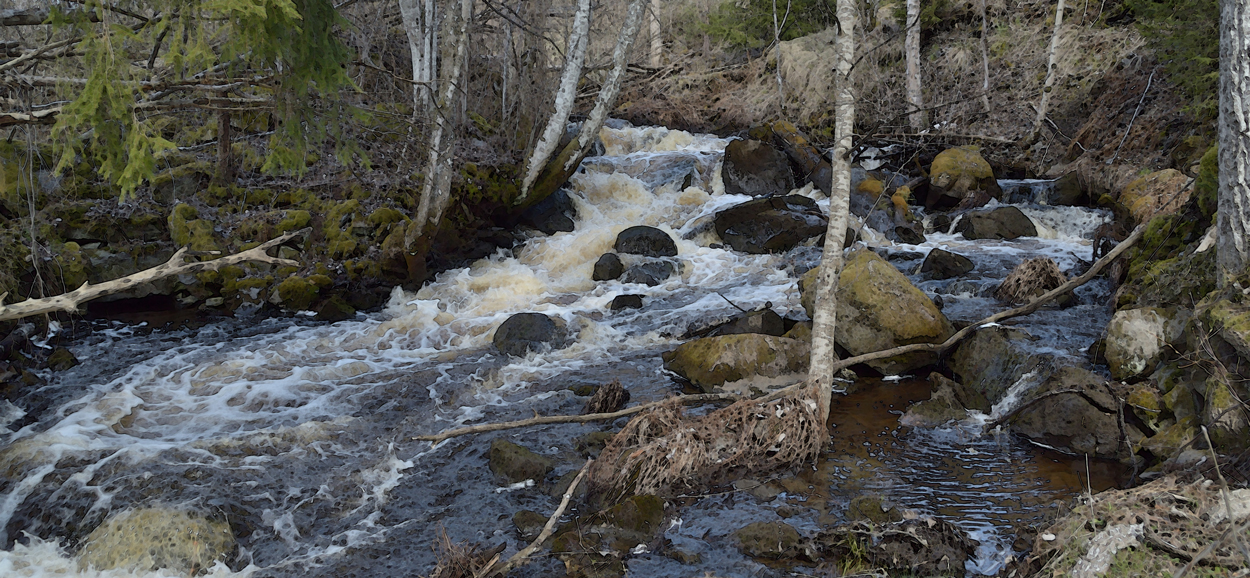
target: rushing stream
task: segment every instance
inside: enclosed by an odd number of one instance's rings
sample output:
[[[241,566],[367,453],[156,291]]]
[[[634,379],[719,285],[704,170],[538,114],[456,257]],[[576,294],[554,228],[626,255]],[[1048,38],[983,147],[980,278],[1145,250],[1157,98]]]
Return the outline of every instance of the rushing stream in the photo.
[[[801,246],[783,255],[743,255],[721,247],[706,217],[748,198],[725,194],[718,173],[725,140],[659,128],[604,129],[605,155],[589,160],[570,186],[579,217],[575,232],[532,236],[517,248],[447,273],[414,294],[396,290],[385,310],[331,325],[307,317],[263,318],[247,313],[194,329],[97,322],[92,333],[70,347],[82,364],[45,377],[48,383],[25,395],[45,400],[46,409],[28,415],[0,407],[0,576],[90,575],[75,558],[80,541],[106,518],[128,508],[155,505],[192,509],[227,522],[240,545],[235,559],[207,570],[212,576],[415,576],[430,572],[440,536],[492,546],[506,541],[505,557],[523,546],[510,517],[521,509],[550,513],[558,503],[547,486],[499,488],[487,468],[486,451],[494,437],[503,437],[557,459],[556,477],[578,469],[584,461],[571,440],[612,424],[547,426],[453,439],[436,447],[410,438],[462,425],[580,411],[586,401],[571,390],[619,379],[637,403],[660,399],[679,390],[662,368],[660,358],[690,326],[721,317],[770,302],[779,314],[801,318],[796,278],[819,262],[819,248]],[[968,572],[993,573],[1011,551],[1011,524],[1036,520],[1046,505],[1115,483],[1110,474],[1085,475],[1083,462],[1048,452],[1009,435],[980,435],[976,422],[939,430],[913,430],[896,424],[907,403],[928,397],[924,381],[884,381],[836,401],[832,446],[813,469],[779,482],[786,490],[769,497],[734,491],[686,499],[663,536],[699,560],[685,565],[658,553],[641,552],[627,560],[633,576],[784,576],[736,551],[732,532],[750,522],[780,519],[809,533],[841,520],[850,500],[864,492],[885,493],[896,506],[944,517],[969,531],[982,545]],[[1004,307],[986,295],[1013,266],[1028,256],[1047,255],[1067,271],[1089,256],[1092,230],[1109,216],[1092,210],[1028,205],[1023,208],[1039,226],[1039,237],[1003,242],[967,241],[961,235],[931,234],[923,246],[885,246],[898,268],[910,274],[930,248],[941,247],[973,258],[979,279],[937,282],[911,278],[931,294],[942,294],[951,319],[975,320]],[[624,228],[641,224],[662,228],[678,241],[680,272],[656,287],[590,280],[593,264]],[[1040,312],[1020,324],[1056,355],[1078,357],[1106,323],[1106,286],[1082,288],[1082,306]],[[491,347],[492,332],[508,316],[529,310],[561,317],[575,340],[570,347],[517,359],[502,355]],[[644,294],[644,308],[611,312],[607,306],[616,295]],[[558,560],[540,557],[523,575],[562,574]]]

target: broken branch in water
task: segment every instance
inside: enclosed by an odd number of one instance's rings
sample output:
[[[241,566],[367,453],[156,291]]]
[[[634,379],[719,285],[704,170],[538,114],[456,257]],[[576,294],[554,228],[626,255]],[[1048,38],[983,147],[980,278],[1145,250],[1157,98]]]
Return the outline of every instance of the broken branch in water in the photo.
[[[559,505],[535,540],[525,548],[508,559],[506,563],[497,569],[493,568],[492,564],[477,574],[475,578],[487,578],[491,576],[505,576],[513,569],[527,562],[529,557],[554,533],[557,523],[571,500],[575,490],[587,473],[594,460],[589,458],[565,491]]]
[[[209,261],[187,261],[189,256],[221,254],[216,251],[190,253],[186,247],[181,248],[164,264],[117,279],[94,285],[86,282],[77,289],[54,297],[26,300],[10,305],[2,305],[6,293],[0,295],[0,321],[23,318],[34,315],[57,312],[76,312],[82,304],[103,296],[124,291],[142,284],[177,275],[220,269],[224,266],[245,262],[260,262],[275,265],[300,266],[297,261],[270,256],[265,251],[286,242],[295,237],[307,233],[310,229],[304,229],[289,233],[248,250]]]
[[[608,413],[598,413],[579,415],[538,416],[518,421],[484,424],[444,431],[438,434],[415,436],[410,439],[418,441],[430,441],[435,445],[452,437],[539,425],[562,423],[583,423],[595,421],[606,421],[629,415],[650,409],[668,402],[669,398]],[[742,398],[735,394],[699,394],[680,397],[682,403],[691,404],[716,401],[736,401]]]

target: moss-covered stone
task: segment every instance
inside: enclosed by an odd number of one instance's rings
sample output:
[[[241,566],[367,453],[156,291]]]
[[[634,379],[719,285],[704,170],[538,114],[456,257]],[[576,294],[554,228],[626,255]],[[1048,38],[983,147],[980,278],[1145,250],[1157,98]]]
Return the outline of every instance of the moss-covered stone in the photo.
[[[853,498],[848,506],[846,515],[849,520],[856,521],[861,520],[879,524],[902,521],[902,514],[894,506],[886,501],[884,496],[877,494],[865,494]]]
[[[1250,420],[1247,420],[1242,399],[1227,380],[1214,378],[1207,379],[1204,398],[1206,402],[1203,408],[1202,421],[1207,427],[1213,445],[1222,453],[1239,453],[1250,447]]]
[[[723,384],[753,377],[775,378],[784,375],[798,373],[806,370],[810,354],[810,344],[799,340],[760,334],[750,333],[710,337],[692,340],[663,355],[665,367],[687,379],[706,393]]]
[[[307,226],[311,220],[311,216],[308,210],[289,210],[283,219],[278,223],[276,228],[279,233],[284,233],[301,229]]]
[[[802,552],[803,538],[795,528],[783,522],[755,522],[738,530],[735,535],[738,540],[740,551],[745,555],[757,558],[776,559],[791,558]]]
[[[78,243],[71,241],[63,244],[61,249],[55,258],[57,264],[60,270],[62,282],[66,290],[76,289],[88,280],[86,260]]]
[[[1149,433],[1157,432],[1162,426],[1162,422],[1165,417],[1165,408],[1162,395],[1154,385],[1147,383],[1133,385],[1125,397],[1125,402],[1137,418],[1151,430]]]
[[[1160,460],[1165,460],[1175,455],[1199,434],[1200,419],[1196,416],[1190,416],[1179,420],[1174,424],[1165,428],[1142,442],[1141,447],[1148,451]]]
[[[277,285],[276,294],[282,306],[293,311],[306,311],[317,297],[319,290],[317,285],[305,278],[296,276],[290,276]]]
[[[354,318],[357,310],[338,295],[333,295],[318,307],[317,312],[316,319],[323,321],[336,322]]]
[[[63,347],[57,347],[49,356],[46,363],[47,367],[54,371],[65,371],[79,364],[78,359],[67,349]]]
[[[496,475],[503,477],[510,483],[520,482],[531,479],[541,482],[554,467],[554,462],[549,458],[539,455],[528,449],[511,442],[501,439],[496,439],[492,442],[489,452],[489,468]]]
[[[90,568],[100,571],[119,569],[144,573],[163,569],[184,575],[194,575],[225,559],[235,548],[235,540],[228,524],[183,511],[166,508],[144,508],[124,512],[109,519],[87,537],[79,555],[79,564],[83,569]]]

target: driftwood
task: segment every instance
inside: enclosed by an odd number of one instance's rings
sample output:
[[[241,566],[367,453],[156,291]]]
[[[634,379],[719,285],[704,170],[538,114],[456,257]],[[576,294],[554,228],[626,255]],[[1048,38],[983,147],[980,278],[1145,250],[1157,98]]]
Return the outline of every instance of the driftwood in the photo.
[[[449,438],[473,434],[540,425],[562,423],[583,423],[595,421],[607,421],[648,410],[670,402],[670,398],[636,406],[609,413],[597,413],[578,415],[537,416],[533,418],[509,422],[483,424],[445,431],[438,434],[415,436],[409,439],[417,441],[429,441],[437,444]],[[717,401],[735,401],[742,398],[735,394],[699,394],[680,397],[681,402],[690,404]]]
[[[77,289],[54,297],[26,300],[7,306],[2,303],[9,293],[0,294],[0,321],[17,319],[35,315],[58,312],[76,312],[82,304],[103,296],[120,292],[145,283],[172,276],[220,269],[224,266],[247,262],[259,262],[277,265],[299,266],[297,261],[269,256],[265,251],[306,233],[311,229],[291,232],[251,249],[210,261],[187,261],[190,256],[221,254],[216,251],[190,253],[186,247],[181,248],[164,264],[117,279],[94,285],[86,282]]]
[[[506,576],[510,571],[527,562],[529,557],[554,533],[559,519],[567,508],[577,487],[586,475],[594,460],[587,461],[565,491],[558,507],[549,519],[540,533],[528,546],[511,557],[499,568],[494,568],[494,561],[484,569],[476,574],[476,578],[486,578],[492,576]]]

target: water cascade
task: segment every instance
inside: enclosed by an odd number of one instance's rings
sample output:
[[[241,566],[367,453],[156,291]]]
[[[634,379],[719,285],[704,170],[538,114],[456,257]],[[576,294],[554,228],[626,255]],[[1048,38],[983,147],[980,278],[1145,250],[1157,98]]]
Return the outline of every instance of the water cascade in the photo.
[[[90,534],[115,513],[153,507],[198,511],[212,522],[229,524],[237,545],[228,562],[205,569],[210,576],[416,576],[432,569],[440,536],[492,546],[507,542],[506,555],[523,547],[510,518],[522,509],[550,513],[558,502],[546,484],[513,489],[494,482],[485,461],[492,438],[509,439],[556,460],[551,480],[578,469],[583,461],[572,440],[612,424],[546,426],[450,440],[436,447],[410,438],[462,425],[579,412],[585,400],[573,390],[618,379],[638,404],[678,392],[659,359],[689,327],[769,303],[782,315],[802,317],[796,278],[819,262],[819,247],[801,246],[781,255],[744,255],[722,246],[706,221],[718,211],[749,199],[725,194],[718,173],[726,140],[664,128],[604,129],[604,155],[588,160],[569,188],[579,216],[574,232],[529,236],[519,246],[440,276],[415,294],[396,289],[384,310],[327,326],[307,316],[264,318],[245,313],[195,329],[98,322],[91,335],[70,347],[81,363],[26,395],[47,400],[41,411],[0,413],[0,542],[0,574],[7,576],[90,575],[77,556]],[[782,519],[807,532],[838,522],[852,497],[865,490],[885,492],[898,507],[943,517],[968,530],[983,544],[973,572],[995,572],[1010,549],[1010,523],[1035,519],[1041,508],[1079,493],[1087,480],[1074,476],[1067,460],[1007,436],[981,435],[975,423],[934,431],[898,427],[897,418],[909,400],[925,398],[918,381],[903,378],[839,401],[833,447],[798,484],[768,500],[739,492],[687,498],[663,537],[700,558],[683,564],[658,553],[639,552],[626,563],[637,576],[783,576],[736,551],[732,532],[751,521]],[[1067,270],[1088,259],[1092,231],[1110,216],[1093,210],[1027,204],[1024,211],[1039,225],[1039,237],[1010,241],[968,241],[958,234],[932,233],[924,245],[880,247],[927,293],[944,297],[949,318],[973,320],[1002,308],[987,292],[1026,256],[1049,255]],[[668,232],[677,242],[677,273],[656,286],[592,280],[592,267],[624,228],[646,224]],[[1082,288],[1083,305],[1039,312],[1022,325],[1055,355],[1075,357],[1102,332],[1106,286]],[[490,345],[495,327],[518,312],[539,312],[563,321],[572,341],[568,347],[517,358],[503,355]],[[978,280],[924,281],[913,273],[926,252],[938,246],[970,256],[977,264]],[[188,568],[111,572],[109,576],[186,576]],[[642,294],[643,308],[608,311],[614,296]],[[549,558],[524,571],[544,576],[560,565]]]

